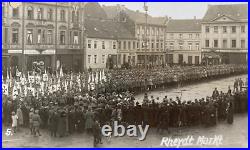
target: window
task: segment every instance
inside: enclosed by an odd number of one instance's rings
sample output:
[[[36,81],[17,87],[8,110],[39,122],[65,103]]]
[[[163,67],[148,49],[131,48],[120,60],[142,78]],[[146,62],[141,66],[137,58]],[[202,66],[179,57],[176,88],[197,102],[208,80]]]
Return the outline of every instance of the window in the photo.
[[[113,49],[116,49],[116,43],[117,42],[113,41]]]
[[[53,19],[53,10],[50,8],[48,11],[48,20],[52,21]]]
[[[27,29],[27,44],[33,44],[33,30],[31,29]]]
[[[61,10],[60,13],[60,19],[61,21],[65,21],[65,10]]]
[[[9,33],[8,32],[8,28],[4,28],[3,37],[3,42],[4,44],[8,44],[8,39],[9,41],[8,37]]]
[[[214,40],[214,48],[218,48],[218,40]]]
[[[131,43],[132,42],[128,41],[128,48],[130,51],[131,47]]]
[[[174,39],[174,34],[170,34],[170,39]]]
[[[60,31],[60,44],[65,44],[65,38],[66,34],[65,36],[65,31]]]
[[[205,28],[205,32],[208,33],[210,32],[210,30],[209,26],[206,26]]]
[[[135,49],[136,45],[135,47],[136,43],[135,40],[134,42],[133,40],[133,49]]]
[[[218,26],[214,26],[214,33],[218,33]]]
[[[12,17],[14,18],[18,18],[19,16],[19,8],[13,8]]]
[[[53,31],[52,30],[48,30],[47,34],[48,38],[47,44],[48,42],[48,44],[52,44],[53,42]]]
[[[179,49],[182,50],[183,48],[183,43],[179,43]]]
[[[37,18],[38,20],[42,20],[43,18],[43,9],[42,8],[38,8],[37,14]]]
[[[231,43],[231,48],[236,48],[236,40],[232,40]]]
[[[5,11],[6,5],[5,7],[3,3],[2,6],[2,16],[5,17],[6,17],[6,15]]]
[[[189,50],[192,50],[192,43],[188,43]]]
[[[241,26],[241,33],[245,33],[245,26]]]
[[[157,42],[156,45],[156,49],[159,49],[159,42]]]
[[[96,50],[97,46],[97,41],[94,41],[94,47]]]
[[[199,50],[199,43],[196,43],[196,50]]]
[[[102,62],[104,65],[105,61],[105,55],[102,55]]]
[[[188,64],[191,65],[192,63],[192,56],[188,56]]]
[[[46,40],[45,34],[45,30],[42,30],[42,43],[45,43],[46,42],[45,38]]]
[[[245,47],[245,40],[241,40],[241,48],[244,49]]]
[[[161,49],[163,49],[163,43],[161,43]]]
[[[137,29],[137,33],[139,36],[140,32],[140,28]]]
[[[222,29],[223,27],[223,33],[227,33],[227,26],[223,26]]]
[[[153,27],[151,31],[151,32],[153,36],[155,32]]]
[[[118,44],[118,49],[121,49],[121,41],[119,41]]]
[[[139,43],[141,42],[137,41],[137,49],[139,49]]]
[[[30,19],[35,19],[33,18],[34,16],[33,8],[32,7],[28,7],[27,14],[27,18]]]
[[[90,65],[91,61],[91,55],[88,55],[88,62]]]
[[[38,29],[37,36],[37,43],[40,44],[41,42],[42,30],[40,29]]]
[[[170,43],[170,49],[173,50],[174,48],[174,44],[172,43]]]
[[[78,31],[75,31],[74,33],[73,40],[74,38],[74,42],[72,43],[76,44],[79,44],[79,38]]]
[[[154,42],[151,43],[151,48],[154,49]]]
[[[94,55],[94,62],[96,65],[97,61],[97,55]]]
[[[182,39],[183,37],[183,35],[181,34],[179,34],[179,38]]]
[[[232,26],[232,33],[236,33],[236,26]]]
[[[91,40],[88,40],[88,48],[91,48]]]
[[[192,34],[189,34],[189,39],[192,39]]]
[[[102,41],[102,49],[105,49],[105,41]]]
[[[12,31],[12,44],[18,44],[19,40],[19,37],[18,39],[19,35],[19,30],[17,28],[13,28]]]
[[[126,47],[126,41],[124,41],[123,44],[123,48],[125,51]]]
[[[223,48],[227,48],[227,40],[225,39],[223,39]]]
[[[196,38],[199,38],[199,34],[196,34]]]
[[[205,40],[205,47],[209,47],[209,40]]]

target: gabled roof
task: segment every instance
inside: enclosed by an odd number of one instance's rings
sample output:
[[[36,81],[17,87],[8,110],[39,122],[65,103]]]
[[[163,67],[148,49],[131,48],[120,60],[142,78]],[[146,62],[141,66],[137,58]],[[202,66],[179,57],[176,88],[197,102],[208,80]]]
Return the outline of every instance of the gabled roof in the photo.
[[[235,20],[241,21],[242,20],[247,20],[248,18],[248,5],[246,4],[232,4],[230,5],[208,5],[208,9],[204,17],[203,16],[203,21],[210,21],[220,16],[224,15],[229,17]]]
[[[131,19],[137,23],[146,23],[146,18],[145,13],[137,11],[134,11],[129,9],[122,5],[111,6],[107,6],[103,5],[102,7],[106,13],[109,19],[113,19],[122,11],[124,11],[130,18]],[[149,15],[148,15],[147,19],[147,23],[149,24],[156,25],[165,25],[166,21],[168,20],[167,17],[153,17]]]
[[[107,16],[105,12],[101,6],[100,7],[99,3],[95,2],[90,2],[86,3],[86,4],[84,8],[85,17],[90,18],[96,18],[103,19],[107,19]]]
[[[99,20],[101,19],[90,19],[90,18],[85,20],[85,29],[87,36],[87,37],[92,38],[109,39],[113,39],[117,40],[120,39],[135,39],[135,36],[127,29],[123,23],[105,19]]]
[[[201,32],[201,19],[170,19],[168,23],[167,22],[166,32]]]

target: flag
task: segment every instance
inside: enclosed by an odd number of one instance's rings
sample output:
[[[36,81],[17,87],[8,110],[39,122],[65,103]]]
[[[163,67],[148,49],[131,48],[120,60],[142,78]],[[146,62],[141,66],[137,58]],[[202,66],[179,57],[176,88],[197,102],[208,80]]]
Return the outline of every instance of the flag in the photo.
[[[43,81],[46,82],[48,81],[48,76],[45,70],[45,73],[43,75]]]
[[[61,65],[60,72],[60,77],[63,77],[63,72],[62,67]]]
[[[13,100],[15,100],[18,96],[18,91],[16,85],[17,84],[14,84],[13,88],[12,97],[13,95]]]
[[[94,82],[95,80],[93,72],[92,74],[92,78],[91,82]]]
[[[91,81],[91,76],[92,75],[88,74],[88,83],[92,82]]]
[[[17,67],[16,68],[16,75],[17,77],[21,77],[21,74],[23,73],[19,72],[19,71]]]
[[[32,76],[29,76],[28,81],[29,79],[29,83],[34,83],[35,82],[35,78],[32,74]]]
[[[8,96],[9,92],[8,91],[8,84],[2,84],[2,94],[3,94]]]
[[[98,77],[98,72],[96,72],[95,77],[95,83],[98,84],[99,78],[98,80],[99,75]]]
[[[8,69],[7,70],[7,77],[6,82],[9,83],[10,81],[10,79]]]

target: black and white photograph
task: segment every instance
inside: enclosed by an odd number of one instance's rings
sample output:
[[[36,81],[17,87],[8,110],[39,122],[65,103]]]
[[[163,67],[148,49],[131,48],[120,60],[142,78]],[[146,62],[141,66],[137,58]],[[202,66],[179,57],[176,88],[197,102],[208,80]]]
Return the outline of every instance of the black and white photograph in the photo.
[[[158,148],[248,148],[248,2],[243,2],[2,2],[2,148]]]

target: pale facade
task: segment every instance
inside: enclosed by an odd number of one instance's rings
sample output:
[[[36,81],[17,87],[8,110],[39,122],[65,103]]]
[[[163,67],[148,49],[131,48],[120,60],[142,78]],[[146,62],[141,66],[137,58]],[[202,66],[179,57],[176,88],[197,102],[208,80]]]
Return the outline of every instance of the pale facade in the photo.
[[[164,36],[165,30],[165,26],[163,25],[141,24],[137,24],[136,27],[137,48],[137,64],[142,65],[150,65],[154,66],[156,65],[160,65],[164,64],[165,60],[164,58],[165,52],[165,47],[164,40],[165,40]]]
[[[248,60],[247,56],[248,52],[248,13],[247,15],[248,8],[248,4],[235,4],[233,5],[209,5],[207,12],[202,21],[202,30],[201,28],[202,34],[202,54],[207,63],[214,64],[220,64],[218,63],[227,64],[246,64]],[[216,54],[217,59],[212,57]]]
[[[117,57],[117,42],[116,40],[108,39],[89,38],[88,38],[86,38],[86,57],[85,55],[86,64],[87,68],[98,69],[102,68],[106,68],[107,62],[109,57]]]

